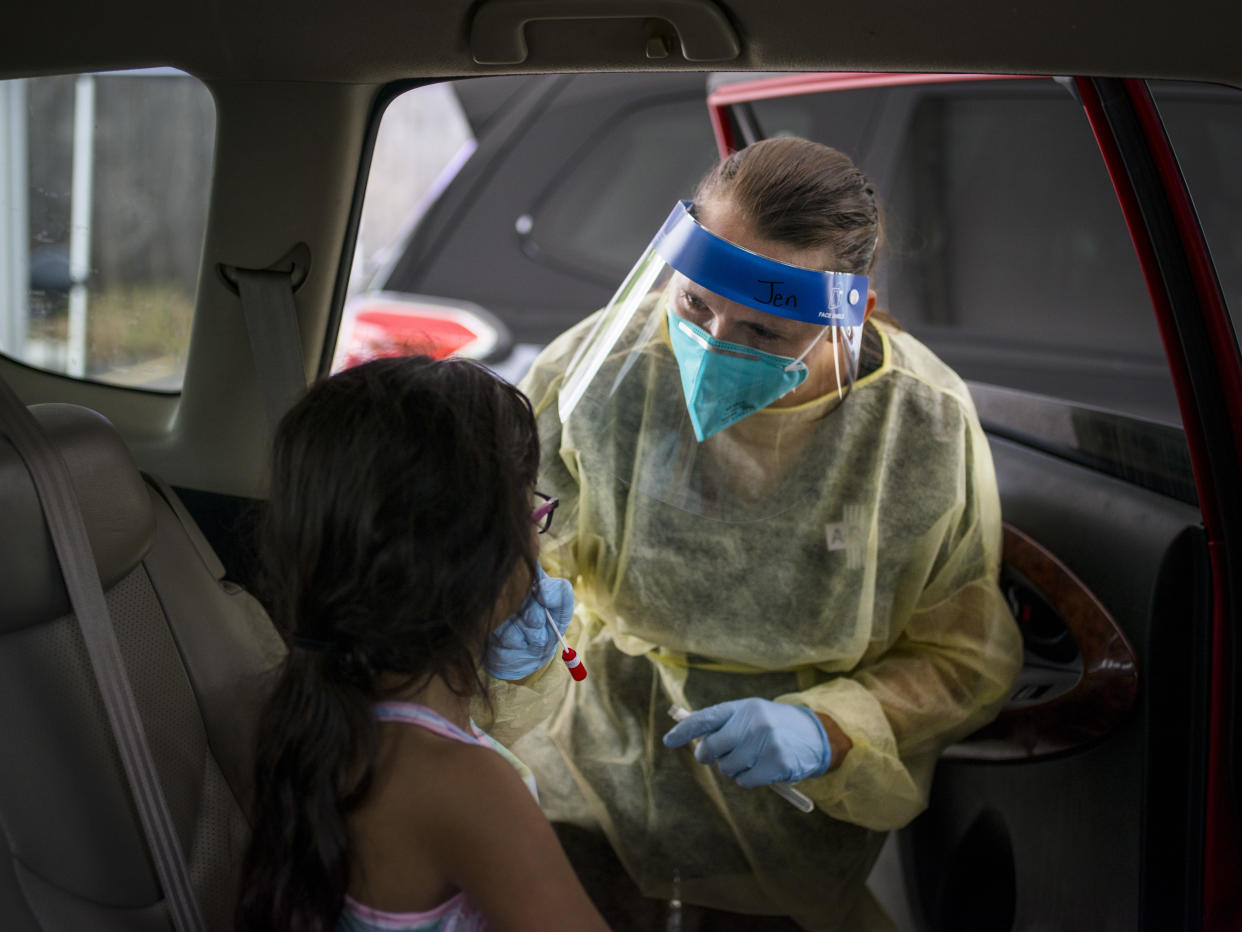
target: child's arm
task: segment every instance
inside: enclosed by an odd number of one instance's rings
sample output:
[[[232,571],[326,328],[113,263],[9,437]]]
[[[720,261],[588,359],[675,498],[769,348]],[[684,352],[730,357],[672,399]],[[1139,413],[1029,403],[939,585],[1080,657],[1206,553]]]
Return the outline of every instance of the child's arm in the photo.
[[[573,932],[608,929],[578,880],[552,828],[512,765],[499,755],[485,749],[462,746],[434,792],[442,804],[436,809],[442,815],[431,823],[435,838],[428,838],[445,875],[453,885],[461,888],[498,931],[555,929]]]

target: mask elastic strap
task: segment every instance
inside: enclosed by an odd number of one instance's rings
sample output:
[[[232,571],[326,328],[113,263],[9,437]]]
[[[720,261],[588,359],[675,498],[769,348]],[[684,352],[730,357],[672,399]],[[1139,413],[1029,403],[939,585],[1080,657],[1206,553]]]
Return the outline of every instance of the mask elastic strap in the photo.
[[[839,365],[839,350],[837,340],[836,328],[833,328],[833,337],[832,341],[834,370],[834,375],[836,383],[839,402],[843,397]]]
[[[845,354],[847,367],[845,372],[846,378],[846,383],[845,388],[852,388],[858,376],[859,370],[859,360],[854,354],[851,347],[847,346]],[[838,373],[838,391],[839,399],[842,395],[842,389],[841,380]],[[838,367],[839,373],[839,354],[834,351],[834,365]]]
[[[820,332],[802,353],[787,366],[784,369],[784,371],[793,371],[798,365],[803,364],[804,359],[811,351],[824,335],[827,330],[834,330],[833,338],[835,346],[835,327],[823,327]]]
[[[824,331],[832,330],[832,341],[834,374],[839,400],[844,396],[840,370],[838,337],[837,333],[838,327],[825,327],[808,346],[799,357],[785,367],[785,371],[791,371],[796,366],[803,364],[805,358],[824,335]],[[851,365],[847,372],[847,381],[852,386],[854,379],[854,367],[851,360]]]

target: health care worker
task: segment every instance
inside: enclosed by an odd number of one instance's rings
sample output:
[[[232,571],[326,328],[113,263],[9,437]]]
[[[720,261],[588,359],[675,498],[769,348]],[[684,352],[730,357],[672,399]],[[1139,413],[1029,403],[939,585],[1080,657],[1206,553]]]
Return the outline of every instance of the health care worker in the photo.
[[[871,187],[846,156],[815,142],[784,137],[754,144],[718,165],[690,202],[679,203],[609,306],[552,342],[521,386],[535,405],[544,450],[540,487],[561,502],[540,557],[549,574],[571,580],[577,604],[569,638],[590,674],[573,685],[556,663],[526,680],[497,686],[493,730],[512,737],[534,722],[543,723],[516,747],[537,775],[550,819],[601,830],[643,894],[732,912],[789,916],[806,929],[858,928],[879,920],[863,885],[887,830],[903,826],[925,807],[935,760],[943,748],[993,718],[1020,668],[1021,640],[997,585],[1001,533],[998,496],[988,446],[963,382],[910,335],[874,317],[867,277],[880,236]],[[807,813],[764,786],[789,783],[813,804]],[[692,712],[674,727],[670,708]]]

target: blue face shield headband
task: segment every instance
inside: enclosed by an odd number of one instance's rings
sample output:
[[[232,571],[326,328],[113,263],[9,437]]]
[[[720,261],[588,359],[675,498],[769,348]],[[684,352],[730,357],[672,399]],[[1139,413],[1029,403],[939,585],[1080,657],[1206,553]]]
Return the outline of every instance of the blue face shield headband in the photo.
[[[717,237],[698,224],[691,213],[691,201],[680,201],[670,214],[652,244],[652,248],[673,268],[701,286],[727,299],[763,312],[798,321],[826,326],[859,328],[864,322],[869,283],[867,276],[802,268],[764,257]]]
[[[803,359],[826,332],[833,335],[835,367],[837,332],[850,335],[844,342],[852,371],[856,365],[868,293],[868,277],[848,273],[818,272],[769,259],[727,242],[701,227],[690,214],[688,202],[679,202],[651,246],[668,265],[706,289],[729,300],[763,312],[825,327],[796,359],[716,339],[696,325],[668,310],[669,337],[681,375],[682,388],[695,436],[700,442],[794,390],[806,380],[808,371]],[[838,393],[842,382],[837,372]]]

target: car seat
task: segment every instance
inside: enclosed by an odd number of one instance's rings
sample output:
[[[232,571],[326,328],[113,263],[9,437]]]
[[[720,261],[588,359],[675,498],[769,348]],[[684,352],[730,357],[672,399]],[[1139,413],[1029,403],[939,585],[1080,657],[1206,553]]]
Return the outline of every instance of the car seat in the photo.
[[[123,441],[104,416],[68,403],[29,407],[64,459],[73,480],[132,690],[202,912],[212,930],[230,928],[241,859],[247,840],[251,750],[257,712],[274,668],[284,654],[283,643],[256,599],[224,579],[223,566],[169,486],[139,473]],[[0,926],[6,930],[168,930],[172,925],[160,886],[32,480],[16,450],[0,435],[0,760],[0,825],[7,856],[0,855]]]

